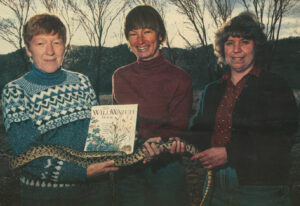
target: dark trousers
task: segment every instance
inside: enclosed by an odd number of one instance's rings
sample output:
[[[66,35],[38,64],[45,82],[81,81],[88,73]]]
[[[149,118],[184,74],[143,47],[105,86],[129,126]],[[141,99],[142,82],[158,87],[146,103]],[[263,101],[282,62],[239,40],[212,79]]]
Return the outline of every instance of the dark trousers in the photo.
[[[132,174],[128,174],[122,177],[116,178],[116,202],[115,206],[161,206],[183,206],[187,205],[187,199],[185,187],[184,171],[184,167],[177,161],[176,162],[172,162],[160,168],[156,169],[149,167],[136,171]]]

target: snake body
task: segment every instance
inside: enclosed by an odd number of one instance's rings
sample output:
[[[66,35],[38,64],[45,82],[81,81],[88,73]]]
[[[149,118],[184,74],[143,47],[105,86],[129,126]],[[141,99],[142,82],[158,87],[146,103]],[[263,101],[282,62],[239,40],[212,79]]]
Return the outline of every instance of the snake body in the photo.
[[[20,154],[14,158],[10,162],[10,167],[13,169],[19,168],[23,166],[33,160],[42,157],[54,157],[65,161],[72,162],[77,165],[83,167],[87,167],[92,164],[102,162],[109,160],[114,160],[114,166],[121,167],[132,165],[139,162],[145,158],[144,150],[144,146],[137,148],[134,153],[128,155],[123,152],[102,152],[80,151],[76,150],[66,147],[59,145],[41,145],[39,146],[33,147],[24,153]],[[200,206],[203,205],[210,190],[212,183],[212,172],[210,169],[207,174],[208,176],[208,183],[205,189],[203,197]],[[172,146],[173,141],[167,141],[169,142],[155,143],[158,148],[170,151]],[[192,155],[199,153],[199,151],[194,145],[185,143],[185,151]]]
[[[144,159],[145,155],[143,151],[143,146],[136,149],[134,153],[127,155],[122,152],[102,152],[80,151],[76,150],[66,147],[59,145],[39,145],[28,150],[24,153],[20,154],[14,158],[10,162],[11,169],[15,169],[23,166],[29,162],[37,158],[49,156],[66,161],[75,163],[77,165],[83,167],[87,167],[92,164],[102,162],[109,160],[114,160],[114,166],[122,167],[132,165]],[[185,144],[185,151],[193,155],[198,153],[198,149],[191,144]],[[157,143],[156,142],[156,146],[161,149],[170,150],[172,145],[172,141],[167,141],[169,142]]]

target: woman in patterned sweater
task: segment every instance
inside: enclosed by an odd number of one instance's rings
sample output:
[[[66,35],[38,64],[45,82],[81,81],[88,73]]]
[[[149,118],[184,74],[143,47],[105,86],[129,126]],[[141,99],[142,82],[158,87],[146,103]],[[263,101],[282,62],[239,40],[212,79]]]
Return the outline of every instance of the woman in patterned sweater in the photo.
[[[23,29],[23,38],[25,42],[27,54],[33,62],[32,70],[20,78],[7,84],[3,91],[3,109],[5,125],[11,147],[15,155],[22,153],[34,146],[45,144],[50,145],[63,145],[79,150],[83,150],[87,134],[90,116],[90,107],[97,104],[96,97],[88,78],[81,74],[68,71],[61,68],[65,49],[66,35],[66,28],[56,15],[42,14],[33,17],[26,23]],[[22,168],[20,177],[21,187],[21,197],[22,205],[108,205],[110,200],[109,183],[105,173],[112,171],[119,169],[112,166],[114,161],[109,161],[91,165],[87,168],[80,167],[72,163],[49,157],[45,157],[34,160]],[[88,181],[93,178],[93,182]]]

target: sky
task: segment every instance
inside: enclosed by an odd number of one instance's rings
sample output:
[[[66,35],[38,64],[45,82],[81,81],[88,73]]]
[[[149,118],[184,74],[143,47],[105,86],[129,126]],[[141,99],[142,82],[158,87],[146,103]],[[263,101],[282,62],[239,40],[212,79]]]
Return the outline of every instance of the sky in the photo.
[[[166,16],[165,20],[166,28],[170,42],[172,47],[177,47],[184,48],[187,46],[184,40],[179,36],[178,32],[182,33],[193,44],[197,44],[196,34],[192,31],[186,27],[187,23],[187,19],[176,11],[176,8],[172,6],[168,6],[166,10]],[[284,38],[294,36],[300,36],[300,3],[298,3],[297,7],[290,11],[288,15],[284,18],[281,29],[280,34],[280,38]],[[110,47],[116,46],[122,43],[126,43],[125,38],[119,36],[119,32],[120,32],[123,21],[122,19],[117,19],[112,26],[109,33],[105,46]],[[77,45],[89,45],[88,41],[83,30],[79,29],[72,40],[72,44]],[[15,48],[8,43],[1,39],[0,40],[0,54],[6,54],[15,51]],[[0,17],[3,18],[11,17],[12,15],[11,11],[0,4]],[[215,28],[208,22],[209,27],[209,31],[208,36],[210,44],[213,39]],[[236,7],[233,13],[233,17],[234,16],[241,12],[241,8]],[[38,12],[45,12],[42,10],[38,10]]]

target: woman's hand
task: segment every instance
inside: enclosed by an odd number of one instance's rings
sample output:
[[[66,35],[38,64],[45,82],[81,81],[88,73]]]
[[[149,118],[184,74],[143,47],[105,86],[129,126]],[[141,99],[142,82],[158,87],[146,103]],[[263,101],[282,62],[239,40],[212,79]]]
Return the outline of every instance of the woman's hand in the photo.
[[[168,139],[171,141],[173,141],[172,146],[170,152],[172,154],[177,153],[181,153],[185,152],[185,146],[183,142],[180,141],[182,140],[178,137],[172,137]]]
[[[205,150],[195,155],[191,158],[192,160],[197,159],[199,159],[202,164],[206,169],[210,169],[223,165],[227,163],[227,153],[225,147],[212,147],[212,148]]]
[[[114,162],[113,160],[109,160],[104,162],[92,164],[87,167],[87,177],[88,179],[95,178],[99,176],[103,175],[109,172],[114,172],[118,170],[119,168],[120,167],[115,167],[113,166]]]
[[[158,148],[154,143],[160,143],[162,139],[160,138],[162,137],[152,137],[154,138],[149,138],[144,144],[145,148],[144,149],[145,157],[143,161],[144,164],[151,160],[152,160],[153,157],[160,154],[162,152],[164,152]]]

